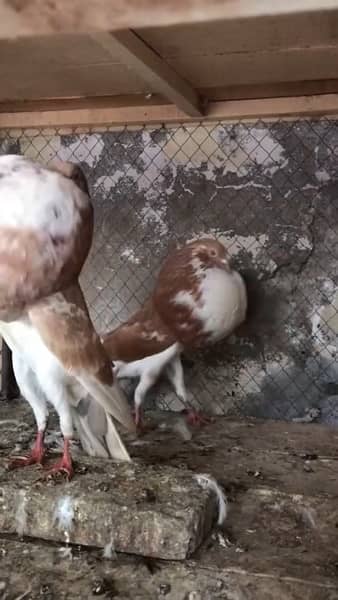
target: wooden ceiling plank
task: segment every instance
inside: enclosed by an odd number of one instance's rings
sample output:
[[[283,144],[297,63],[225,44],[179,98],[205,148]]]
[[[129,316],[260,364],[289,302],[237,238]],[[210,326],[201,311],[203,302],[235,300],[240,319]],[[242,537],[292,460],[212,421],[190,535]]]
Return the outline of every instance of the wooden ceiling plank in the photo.
[[[332,79],[338,78],[338,45],[303,48],[287,48],[283,50],[236,53],[227,53],[219,55],[208,55],[196,57],[186,55],[167,59],[169,65],[177,72],[191,82],[196,89],[205,87],[235,85],[268,84],[289,81]]]
[[[83,0],[57,0],[57,2],[46,2],[46,0],[0,0],[0,38],[13,38],[21,36],[57,33],[74,33],[113,30],[154,26],[165,26],[184,23],[207,22],[224,19],[233,19],[290,13],[333,10],[337,8],[337,0],[293,0],[289,2],[281,2],[266,0],[166,0],[155,2],[151,0],[116,0],[109,2],[105,0],[87,0],[84,4]]]
[[[0,129],[22,128],[65,127],[83,127],[88,129],[97,126],[115,126],[196,122],[195,118],[189,117],[175,106],[171,104],[145,106],[97,107],[93,98],[92,104],[84,108],[75,107],[71,110],[69,101],[67,101],[67,109],[63,110],[60,102],[57,109],[53,108],[49,110],[48,101],[44,105],[40,103],[39,110],[35,111],[11,112],[0,112]],[[322,95],[230,101],[209,102],[203,121],[233,120],[259,118],[274,118],[313,117],[333,115],[338,115],[338,94],[326,94]]]
[[[327,94],[338,93],[338,79],[327,79],[325,80],[316,80],[284,82],[242,85],[205,87],[199,89],[200,93],[204,96],[208,98],[209,102],[224,100],[233,100],[256,99],[282,97],[303,96],[309,96]]]
[[[302,48],[334,45],[338,45],[338,2],[337,10],[267,16],[263,16],[254,20],[251,18],[230,20],[225,19],[202,24],[192,24],[171,26],[166,28],[152,27],[135,30],[142,39],[165,59],[183,56],[193,56],[198,63],[199,56],[208,56],[233,53],[251,53],[263,51],[273,51],[291,48]]]
[[[142,80],[148,83],[151,88],[168,99],[189,116],[194,117],[198,117],[202,116],[202,102],[197,92],[182,78],[157,54],[149,47],[131,30],[124,30],[119,32],[98,34],[93,35],[95,41],[114,56],[118,53],[122,62],[135,71]]]
[[[45,111],[47,106],[49,110],[59,110],[91,108],[110,108],[139,106],[168,105],[168,101],[161,96],[154,94],[145,98],[144,93],[133,94],[103,95],[75,95],[46,97],[42,94],[38,99],[0,101],[0,113],[11,113]],[[267,98],[323,95],[338,94],[338,79],[324,80],[289,82],[274,84],[267,84],[205,88],[199,90],[201,94],[208,98],[210,102],[251,99],[255,100]]]

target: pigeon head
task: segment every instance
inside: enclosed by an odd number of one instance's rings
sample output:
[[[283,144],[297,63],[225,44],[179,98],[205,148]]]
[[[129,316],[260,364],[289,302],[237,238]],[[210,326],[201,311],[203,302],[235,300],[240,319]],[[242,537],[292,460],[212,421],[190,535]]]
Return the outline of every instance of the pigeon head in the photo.
[[[224,246],[218,240],[206,238],[193,243],[194,246],[193,251],[194,258],[198,258],[204,268],[220,268],[229,272],[231,271],[231,269],[228,252]]]

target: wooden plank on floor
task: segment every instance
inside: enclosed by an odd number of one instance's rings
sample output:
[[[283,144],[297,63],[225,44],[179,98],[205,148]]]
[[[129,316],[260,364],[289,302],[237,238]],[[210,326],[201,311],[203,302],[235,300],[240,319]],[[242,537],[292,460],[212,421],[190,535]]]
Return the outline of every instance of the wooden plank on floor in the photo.
[[[115,551],[181,561],[193,553],[209,533],[214,520],[218,518],[218,506],[215,494],[201,487],[196,479],[195,474],[184,469],[176,469],[157,466],[144,466],[139,463],[118,463],[111,461],[90,460],[83,456],[80,469],[75,475],[71,482],[58,482],[57,487],[48,485],[41,470],[28,467],[20,471],[8,471],[6,458],[0,459],[0,481],[1,493],[0,514],[0,533],[26,535],[32,537],[64,543],[65,540],[73,544],[103,548],[113,539]]]

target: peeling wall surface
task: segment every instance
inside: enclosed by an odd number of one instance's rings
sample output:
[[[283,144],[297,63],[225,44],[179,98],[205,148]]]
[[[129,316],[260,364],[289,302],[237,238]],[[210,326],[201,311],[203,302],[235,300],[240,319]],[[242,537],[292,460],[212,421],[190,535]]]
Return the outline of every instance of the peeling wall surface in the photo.
[[[21,153],[47,162],[56,157],[81,163],[88,177],[96,214],[95,242],[82,279],[85,292],[96,327],[102,332],[127,318],[147,296],[162,260],[174,245],[199,236],[216,236],[228,247],[236,265],[247,281],[249,292],[249,312],[247,324],[231,338],[205,351],[185,356],[184,362],[187,385],[193,402],[213,413],[288,419],[303,417],[311,406],[321,409],[319,420],[338,425],[338,121],[324,119],[316,121],[222,124],[135,130],[114,130],[88,134],[47,132],[2,132],[1,152]],[[157,400],[173,409],[182,408],[164,380],[149,394],[148,405]]]

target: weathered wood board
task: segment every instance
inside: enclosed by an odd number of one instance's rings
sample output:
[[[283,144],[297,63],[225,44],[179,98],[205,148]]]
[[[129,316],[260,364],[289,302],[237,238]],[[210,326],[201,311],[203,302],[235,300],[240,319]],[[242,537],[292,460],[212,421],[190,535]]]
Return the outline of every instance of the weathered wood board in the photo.
[[[15,472],[5,470],[5,461],[0,461],[0,533],[16,533],[36,538],[104,548],[112,546],[116,551],[181,561],[196,550],[210,530],[214,519],[217,515],[217,502],[212,492],[201,489],[192,472],[159,465],[122,464],[83,459],[77,474],[71,482],[46,482],[37,468],[31,467]]]

